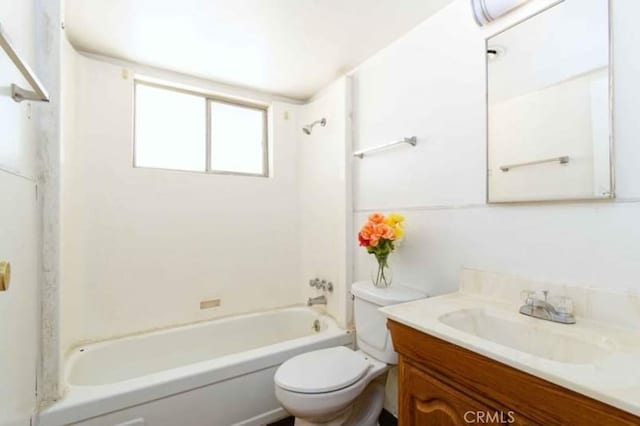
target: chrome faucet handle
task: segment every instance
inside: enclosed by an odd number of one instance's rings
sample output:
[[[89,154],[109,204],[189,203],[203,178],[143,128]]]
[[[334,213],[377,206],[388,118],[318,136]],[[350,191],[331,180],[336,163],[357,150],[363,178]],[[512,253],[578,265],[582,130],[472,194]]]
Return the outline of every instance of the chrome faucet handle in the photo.
[[[326,291],[332,292],[334,287],[332,282],[328,282],[327,280],[321,280],[318,278],[314,278],[316,279],[309,280],[309,285],[310,287],[314,287],[321,290]]]
[[[321,288],[326,291],[332,292],[333,290],[333,286],[332,282],[327,282],[326,280],[322,280],[321,284]]]
[[[557,296],[551,298],[551,303],[559,314],[572,315],[574,311],[573,301],[570,297],[564,296]]]
[[[323,290],[331,292],[333,291],[333,286],[332,282],[327,282],[326,280],[322,280],[319,287]]]
[[[536,297],[536,295],[535,291],[527,290],[522,290],[520,296],[521,294],[521,301],[526,305],[533,305]]]

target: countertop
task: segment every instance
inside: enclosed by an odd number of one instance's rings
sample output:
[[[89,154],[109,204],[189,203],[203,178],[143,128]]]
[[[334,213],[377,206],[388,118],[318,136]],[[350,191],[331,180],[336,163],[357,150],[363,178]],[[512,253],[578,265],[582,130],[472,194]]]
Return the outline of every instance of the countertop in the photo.
[[[525,316],[518,312],[519,304],[513,301],[495,300],[485,295],[461,291],[456,293],[386,307],[379,309],[387,318],[533,375],[631,413],[640,416],[640,330],[621,326],[578,316],[576,325],[559,324]],[[445,324],[440,319],[445,316],[461,310],[482,310],[493,317],[504,319],[506,323],[516,323],[520,326],[524,325],[538,336],[548,333],[554,336],[563,337],[570,341],[598,346],[604,355],[593,360],[571,363],[561,362],[544,357],[544,351],[565,350],[556,348],[563,345],[553,344],[554,340],[542,342],[535,349],[541,356],[531,354],[477,336]],[[581,353],[571,353],[572,357],[580,357]],[[573,348],[580,348],[579,343]]]

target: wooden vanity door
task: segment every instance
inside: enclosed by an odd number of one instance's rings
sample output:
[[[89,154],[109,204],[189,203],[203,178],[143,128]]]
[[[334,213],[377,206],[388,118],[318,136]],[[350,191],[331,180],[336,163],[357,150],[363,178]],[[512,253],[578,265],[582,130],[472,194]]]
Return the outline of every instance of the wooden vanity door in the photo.
[[[401,361],[399,367],[399,386],[401,390],[399,404],[399,425],[406,426],[467,426],[474,423],[485,425],[503,425],[506,414],[497,413],[494,409],[479,402],[426,374],[419,369]]]

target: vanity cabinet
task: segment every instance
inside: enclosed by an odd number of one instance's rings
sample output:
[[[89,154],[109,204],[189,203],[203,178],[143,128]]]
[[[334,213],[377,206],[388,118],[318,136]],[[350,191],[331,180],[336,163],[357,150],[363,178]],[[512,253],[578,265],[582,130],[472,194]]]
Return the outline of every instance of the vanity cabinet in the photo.
[[[501,425],[512,419],[516,421],[514,413],[501,412],[497,411],[492,407],[459,391],[455,388],[414,366],[409,362],[403,362],[400,366],[400,387],[402,391],[400,397],[400,405],[403,411],[400,424],[417,425],[460,426],[475,423],[480,423],[488,425]],[[518,424],[527,424],[522,422]]]
[[[483,356],[396,322],[389,320],[388,324],[396,350],[399,354],[398,376],[399,400],[399,426],[463,426],[475,424],[490,425],[558,425],[575,426],[640,425],[640,418],[631,414]]]

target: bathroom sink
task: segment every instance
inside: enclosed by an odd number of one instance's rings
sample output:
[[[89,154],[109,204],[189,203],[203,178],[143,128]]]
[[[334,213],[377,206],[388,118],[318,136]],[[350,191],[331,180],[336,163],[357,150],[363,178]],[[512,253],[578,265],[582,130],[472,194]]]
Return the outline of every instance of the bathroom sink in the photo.
[[[548,328],[561,327],[572,327],[568,325],[553,325],[545,324],[533,325],[528,321],[518,321],[517,317],[511,319],[507,316],[499,316],[480,308],[464,309],[444,314],[438,318],[441,323],[461,331],[498,344],[541,358],[567,364],[584,364],[597,362],[608,356],[610,352],[605,345],[601,345],[550,330]]]

